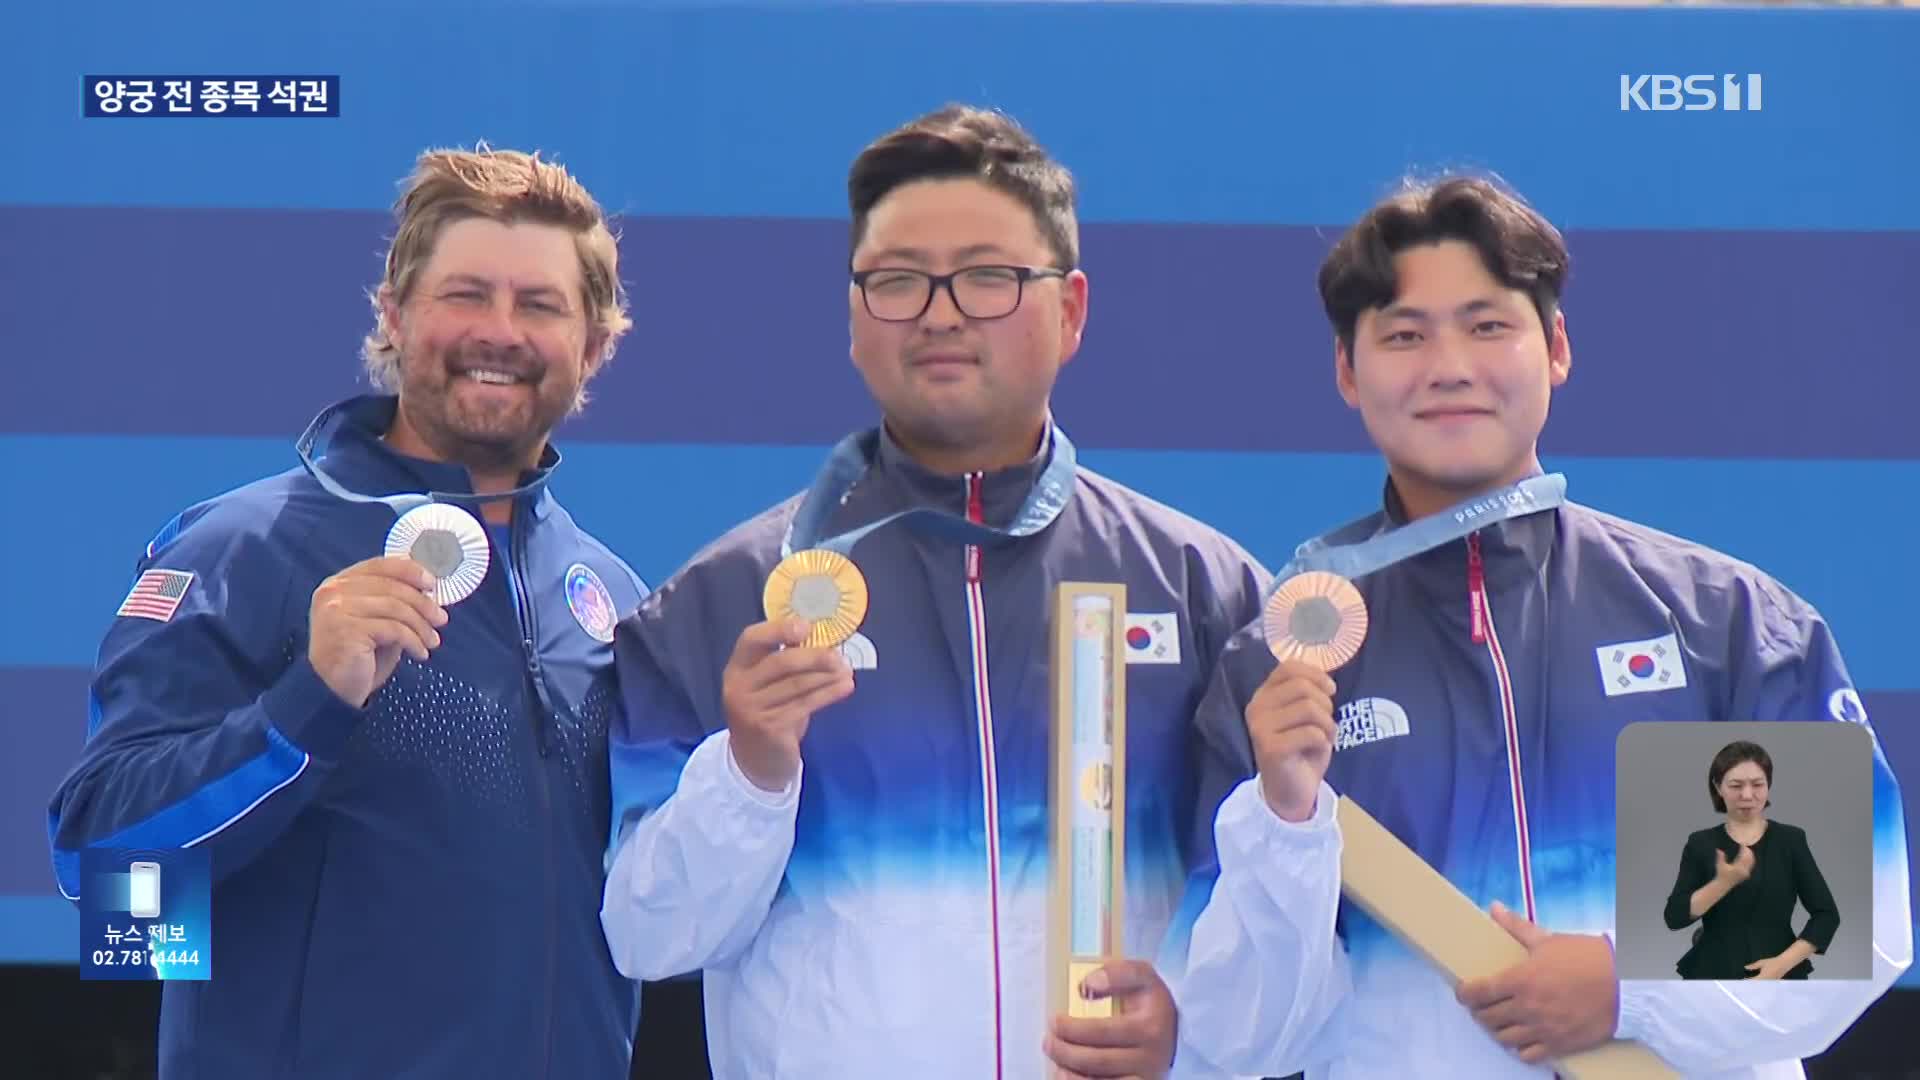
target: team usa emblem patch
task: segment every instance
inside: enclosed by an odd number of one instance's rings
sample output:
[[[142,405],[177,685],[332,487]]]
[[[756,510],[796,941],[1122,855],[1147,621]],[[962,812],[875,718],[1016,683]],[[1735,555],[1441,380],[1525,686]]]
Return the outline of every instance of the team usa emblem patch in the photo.
[[[565,588],[568,607],[581,627],[593,638],[605,643],[613,642],[617,617],[611,595],[599,577],[586,565],[577,563],[568,568],[565,578]]]

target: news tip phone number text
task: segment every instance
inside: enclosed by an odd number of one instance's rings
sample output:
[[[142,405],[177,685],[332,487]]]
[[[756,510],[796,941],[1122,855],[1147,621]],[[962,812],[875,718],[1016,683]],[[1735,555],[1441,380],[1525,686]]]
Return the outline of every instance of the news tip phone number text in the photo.
[[[122,949],[118,950],[102,949],[93,951],[91,960],[94,966],[128,966],[167,965],[196,966],[200,963],[199,950],[142,950]]]
[[[83,80],[83,105],[86,117],[276,117],[337,117],[339,113],[339,76],[220,76],[88,75]]]

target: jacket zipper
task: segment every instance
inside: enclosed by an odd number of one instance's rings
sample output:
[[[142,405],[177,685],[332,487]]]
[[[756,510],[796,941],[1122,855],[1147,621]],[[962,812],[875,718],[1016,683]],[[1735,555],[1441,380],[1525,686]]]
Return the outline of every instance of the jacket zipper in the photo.
[[[1526,918],[1530,921],[1538,921],[1531,871],[1530,834],[1522,774],[1516,707],[1511,676],[1493,621],[1478,532],[1467,536],[1469,606],[1472,639],[1475,644],[1484,644],[1492,661],[1498,685],[1509,769],[1511,798],[1516,832],[1516,850]]]
[[[1000,897],[1000,857],[996,766],[987,653],[987,636],[982,586],[983,556],[978,545],[967,545],[965,552],[969,632],[974,678],[974,691],[981,760],[989,887],[992,963],[993,1041],[996,1078],[1004,1076],[1004,1045],[999,901]],[[966,478],[968,521],[984,523],[982,474],[970,473]]]
[[[516,504],[510,528],[513,539],[508,571],[514,578],[514,595],[523,635],[522,642],[527,681],[534,693],[533,733],[539,756],[532,764],[535,788],[542,827],[546,831],[544,888],[546,937],[545,973],[541,1010],[543,1034],[538,1076],[551,1074],[553,1023],[553,992],[557,946],[554,851],[551,833],[553,814],[546,763],[550,753],[549,729],[554,713],[540,666],[537,648],[538,626],[528,588],[526,552],[528,530],[524,520],[530,511]]]

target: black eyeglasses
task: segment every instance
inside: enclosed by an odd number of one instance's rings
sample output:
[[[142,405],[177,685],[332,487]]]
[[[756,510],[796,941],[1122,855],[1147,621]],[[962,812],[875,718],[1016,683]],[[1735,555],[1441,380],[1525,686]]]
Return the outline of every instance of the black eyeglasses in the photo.
[[[860,288],[866,309],[875,319],[892,322],[917,321],[930,307],[936,288],[945,287],[959,312],[968,319],[985,320],[1004,318],[1019,308],[1028,280],[1066,277],[1069,271],[1053,268],[1007,265],[976,265],[942,275],[906,268],[879,268],[852,272],[852,282]]]

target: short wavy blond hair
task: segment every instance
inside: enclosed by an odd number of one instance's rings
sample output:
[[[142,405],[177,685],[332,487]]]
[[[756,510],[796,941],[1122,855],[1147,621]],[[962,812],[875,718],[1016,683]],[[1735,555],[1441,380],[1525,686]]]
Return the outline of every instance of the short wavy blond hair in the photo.
[[[362,358],[373,385],[390,393],[399,388],[399,353],[381,303],[389,297],[397,308],[407,301],[443,230],[454,222],[481,216],[506,224],[527,223],[561,226],[572,231],[582,273],[584,305],[590,334],[600,335],[601,347],[589,378],[610,361],[621,337],[631,328],[626,291],[618,276],[618,243],[599,204],[564,167],[515,150],[495,150],[482,143],[473,150],[430,150],[422,154],[392,209],[399,225],[386,257],[384,279],[372,294],[376,325],[362,343]],[[585,403],[584,379],[577,407]]]

